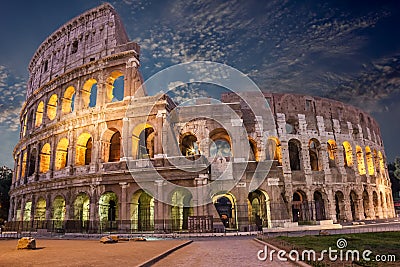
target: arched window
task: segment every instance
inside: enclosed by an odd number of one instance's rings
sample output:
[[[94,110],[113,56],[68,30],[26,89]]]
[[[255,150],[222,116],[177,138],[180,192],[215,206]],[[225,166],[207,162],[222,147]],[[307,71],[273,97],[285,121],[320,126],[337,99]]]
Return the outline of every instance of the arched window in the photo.
[[[277,163],[281,166],[282,162],[281,144],[278,138],[274,137],[270,137],[269,139],[268,137],[267,143],[266,159],[269,160],[275,160],[279,162]]]
[[[56,149],[56,154],[55,169],[58,170],[65,168],[67,164],[68,156],[68,145],[69,143],[67,138],[62,138],[59,142]]]
[[[97,98],[97,82],[95,79],[91,78],[92,79],[88,79],[83,86],[82,91],[82,95],[83,107],[85,108],[90,107],[94,107],[96,106]]]
[[[362,148],[360,146],[356,146],[357,163],[358,169],[360,175],[365,175],[366,173],[364,159]]]
[[[199,154],[199,150],[197,142],[197,138],[195,135],[188,133],[186,134],[184,134],[182,139],[180,145],[181,154],[184,156],[189,156]]]
[[[62,113],[65,114],[72,112],[74,110],[75,94],[75,88],[72,86],[70,86],[65,90],[62,102]]]
[[[27,163],[27,151],[25,150],[23,150],[22,155],[22,161],[21,172],[21,176],[19,177],[24,178],[25,178]]]
[[[35,123],[35,127],[39,127],[42,123],[43,119],[44,106],[44,102],[42,100],[38,105],[36,113]]]
[[[153,128],[150,124],[144,123],[146,124],[140,124],[136,126],[132,134],[132,155],[139,159],[153,158],[154,156],[154,142],[155,132]]]
[[[87,133],[82,133],[78,138],[76,149],[76,165],[89,165],[91,161],[92,145],[92,139],[91,135]]]
[[[379,151],[378,153],[379,167],[381,174],[384,175],[385,173],[385,164],[383,156],[381,152]]]
[[[322,165],[320,159],[320,144],[318,140],[314,139],[310,139],[309,144],[309,148],[310,166],[312,171],[318,171],[322,170]]]
[[[50,98],[47,105],[47,116],[50,120],[54,120],[57,114],[57,102],[58,98],[56,94],[53,94]]]
[[[210,145],[209,152],[210,150],[210,156],[215,157],[231,157],[232,155],[231,142],[230,137],[226,130],[222,128],[217,128],[210,132],[210,138],[212,141]]]
[[[44,173],[50,170],[50,156],[51,148],[49,143],[46,143],[42,148],[40,155],[40,167],[39,169],[40,173]]]
[[[368,174],[370,175],[374,175],[374,165],[373,156],[371,150],[369,146],[366,146],[365,149],[366,154],[366,158],[368,170]]]
[[[331,167],[335,167],[336,165],[336,152],[337,148],[336,143],[334,140],[329,139],[327,142],[327,150],[329,162],[329,166]]]
[[[348,167],[354,166],[353,165],[353,161],[352,148],[349,142],[348,141],[344,141],[343,144],[343,148],[344,148],[343,152],[344,160],[344,165]]]
[[[119,131],[116,131],[112,136],[110,140],[109,157],[109,162],[116,162],[120,160],[121,152],[121,135]]]
[[[33,175],[35,171],[36,165],[35,167],[36,163],[37,151],[35,148],[30,151],[29,162],[28,173],[28,177],[29,176]]]
[[[300,157],[301,145],[299,141],[294,139],[290,139],[288,143],[289,155],[290,163],[290,167],[292,171],[301,170]]]
[[[106,88],[107,102],[113,102],[122,101],[124,97],[124,77],[122,72],[120,71],[113,71],[107,79],[106,84]]]

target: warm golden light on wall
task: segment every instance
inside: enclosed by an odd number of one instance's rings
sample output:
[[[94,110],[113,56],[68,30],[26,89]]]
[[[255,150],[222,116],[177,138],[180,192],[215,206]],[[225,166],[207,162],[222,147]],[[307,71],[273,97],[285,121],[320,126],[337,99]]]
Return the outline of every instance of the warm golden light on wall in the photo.
[[[50,165],[50,156],[51,148],[49,143],[46,143],[43,147],[40,154],[40,167],[39,169],[40,173],[44,173],[48,171],[49,171]]]
[[[50,98],[47,105],[47,116],[50,120],[54,120],[57,114],[57,104],[58,96],[55,94],[53,94]]]
[[[113,92],[114,90],[114,81],[121,76],[123,76],[123,73],[120,71],[113,71],[107,79],[106,82],[106,91],[107,101],[110,102],[113,100],[114,96]]]
[[[42,123],[43,119],[44,106],[44,102],[42,100],[38,105],[36,113],[35,126],[35,127],[39,127]]]
[[[343,143],[344,151],[344,160],[345,166],[351,167],[352,165],[353,167],[353,161],[352,148],[349,142],[348,141],[344,141]]]
[[[73,111],[73,104],[72,100],[75,94],[75,89],[73,86],[69,86],[65,91],[62,102],[62,113],[64,114],[69,113]]]
[[[57,145],[56,151],[55,170],[59,170],[65,168],[67,163],[68,151],[68,145],[69,143],[67,138],[62,138]]]
[[[90,134],[88,133],[82,133],[78,138],[76,148],[76,152],[75,159],[76,165],[86,165],[90,163],[90,160],[88,163],[88,154],[92,155],[91,154],[91,142],[92,138]]]
[[[371,150],[369,146],[366,146],[365,149],[366,154],[366,158],[368,170],[368,174],[370,175],[374,175],[374,167],[373,156]]]
[[[90,98],[92,93],[96,93],[97,92],[92,92],[92,88],[96,83],[97,85],[97,80],[96,80],[92,78],[90,79],[88,79],[84,84],[81,91],[82,93],[82,95],[83,107],[86,108],[90,106]]]
[[[366,173],[365,165],[364,160],[363,152],[361,147],[360,146],[356,146],[356,148],[357,164],[358,170],[360,175],[365,175]]]

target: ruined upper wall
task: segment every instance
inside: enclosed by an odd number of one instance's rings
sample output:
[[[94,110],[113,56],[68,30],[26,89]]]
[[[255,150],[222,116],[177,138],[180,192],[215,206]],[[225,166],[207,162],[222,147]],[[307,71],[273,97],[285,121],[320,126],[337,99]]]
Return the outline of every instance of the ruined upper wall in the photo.
[[[72,69],[88,63],[113,54],[129,50],[134,50],[139,54],[139,48],[136,43],[130,42],[123,25],[119,16],[110,4],[105,3],[82,14],[74,18],[62,26],[47,38],[39,47],[35,53],[29,65],[29,72],[30,76],[28,84],[27,99],[37,89],[46,83],[55,78]]]

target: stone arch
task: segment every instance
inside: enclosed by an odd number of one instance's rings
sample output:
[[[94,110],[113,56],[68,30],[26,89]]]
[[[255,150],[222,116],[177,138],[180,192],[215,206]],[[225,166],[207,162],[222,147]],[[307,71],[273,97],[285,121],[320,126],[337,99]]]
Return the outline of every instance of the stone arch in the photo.
[[[75,88],[72,86],[70,86],[66,88],[64,94],[62,101],[62,112],[63,114],[67,114],[73,111],[74,109],[75,98],[76,92]]]
[[[231,139],[228,133],[225,129],[221,128],[216,128],[209,133],[209,137],[211,141],[210,144],[209,151],[209,155],[212,157],[229,157],[233,156]]]
[[[335,141],[331,139],[330,138],[327,142],[327,150],[329,162],[329,167],[336,167],[337,155],[337,146]]]
[[[34,210],[35,214],[34,220],[37,221],[42,221],[46,220],[46,202],[45,198],[41,197],[39,197],[36,203],[35,212]]]
[[[29,155],[28,170],[28,176],[32,176],[35,173],[36,169],[37,150],[36,148],[35,148],[31,148]]]
[[[83,133],[77,138],[76,149],[75,162],[77,166],[89,165],[91,162],[91,158],[93,142],[92,137],[89,133]]]
[[[358,214],[360,206],[359,208],[358,196],[357,193],[353,190],[351,190],[350,193],[349,198],[350,196],[350,203],[351,213],[352,219],[353,221],[358,220],[360,219]]]
[[[321,191],[315,190],[313,196],[315,211],[315,220],[318,221],[325,220],[326,218],[326,211],[325,206],[326,202],[324,199],[323,193]]]
[[[299,140],[295,139],[290,139],[288,143],[289,155],[290,163],[290,167],[292,171],[301,170],[301,158],[300,160],[301,154],[301,144]]]
[[[68,156],[68,148],[69,142],[67,138],[61,138],[57,145],[56,151],[55,170],[60,170],[66,167],[67,166]]]
[[[53,94],[49,99],[47,105],[47,116],[50,120],[54,120],[57,115],[57,106],[58,98],[57,94]]]
[[[131,224],[132,230],[137,231],[147,231],[154,230],[154,199],[152,195],[148,193],[141,189],[138,189],[132,196],[130,206],[130,212]]]
[[[374,208],[375,218],[379,218],[380,217],[379,210],[379,202],[378,195],[376,191],[373,191],[373,204]]]
[[[383,156],[381,152],[382,151],[378,151],[378,155],[379,165],[380,172],[383,177],[385,177],[385,164]]]
[[[345,199],[343,192],[339,190],[335,192],[335,203],[336,221],[338,222],[346,220],[346,216]]]
[[[257,230],[261,231],[263,227],[271,227],[271,221],[270,200],[269,195],[264,191],[260,189],[256,189],[258,190],[253,191],[248,194],[248,215],[250,224],[257,226]]]
[[[186,132],[180,136],[180,141],[179,145],[181,153],[184,156],[190,156],[198,154],[200,154],[198,142],[197,143],[198,140],[196,136],[192,133],[190,132]]]
[[[312,171],[321,171],[322,169],[322,156],[320,155],[321,153],[321,147],[320,143],[317,139],[313,138],[309,140],[309,150],[310,166]]]
[[[86,80],[82,88],[81,92],[82,98],[83,108],[94,107],[96,106],[97,102],[97,80],[93,78],[89,78],[91,79]]]
[[[104,133],[102,139],[104,145],[103,146],[103,155],[102,157],[105,162],[116,162],[120,161],[121,155],[121,147],[122,149],[121,142],[122,140],[120,131],[118,129],[114,128],[108,128]]]
[[[259,155],[257,146],[257,142],[252,138],[250,137],[248,138],[249,142],[249,147],[250,147],[249,151],[249,155],[248,160],[251,161],[259,161]]]
[[[192,196],[191,192],[183,188],[182,189],[178,189],[171,192],[170,196],[171,202],[171,211],[170,209],[171,214],[172,230],[188,230],[188,218],[193,215],[194,211],[193,210]]]
[[[148,123],[144,123],[146,124],[141,124],[137,125],[133,131],[132,140],[132,155],[138,159],[154,158],[154,141],[155,133],[154,129],[152,125]]]
[[[216,194],[211,198],[216,209],[225,228],[230,228],[237,229],[238,225],[237,216],[236,211],[237,213],[237,206],[236,208],[237,202],[235,196],[231,193],[230,192],[226,192],[226,193],[221,192]]]
[[[103,193],[100,197],[99,202],[99,218],[101,222],[114,222],[119,219],[118,218],[118,214],[119,208],[118,203],[118,199],[117,195],[113,192],[112,191],[108,191]],[[111,226],[109,227],[114,228],[112,224]]]
[[[25,179],[26,175],[27,163],[27,152],[25,148],[22,152],[22,156],[21,169],[20,178]]]
[[[32,205],[32,201],[26,201],[24,206],[23,217],[23,221],[28,222],[26,221],[31,221],[32,217],[31,219]]]
[[[360,146],[356,146],[356,148],[357,164],[358,170],[360,175],[364,175],[366,174],[364,158],[363,152],[361,147]]]
[[[43,119],[44,106],[44,102],[42,101],[40,101],[37,107],[35,117],[35,127],[39,127],[42,123]]]
[[[374,163],[373,156],[371,150],[369,146],[366,146],[365,149],[367,165],[368,173],[370,176],[374,175]]]
[[[51,152],[51,148],[49,143],[45,143],[42,148],[41,150],[40,157],[40,161],[39,172],[41,173],[45,173],[49,171],[50,169],[50,162]]]
[[[344,140],[343,145],[344,151],[343,149],[344,165],[346,167],[352,167],[353,165],[353,161],[352,148],[349,142]]]
[[[76,197],[73,204],[74,220],[79,221],[80,223],[80,227],[84,228],[88,226],[88,222],[90,219],[90,198],[88,194],[84,192],[80,192]]]
[[[382,193],[384,192],[380,192],[380,200],[382,212],[384,217],[386,217],[386,212],[387,204],[385,199],[385,195]]]
[[[363,206],[364,218],[368,219],[372,217],[372,212],[374,212],[370,210],[370,201],[368,192],[365,188],[362,194],[363,204]]]
[[[293,193],[292,202],[292,214],[293,222],[305,221],[309,221],[311,218],[310,210],[310,206],[307,200],[307,195],[302,190],[298,190]]]
[[[55,229],[56,228],[63,228],[63,224],[66,212],[65,199],[63,196],[59,195],[58,195],[54,198],[52,206],[52,219],[54,222]]]
[[[118,70],[114,70],[116,71],[111,72],[106,80],[106,98],[107,102],[113,102],[122,101],[124,97],[124,77],[122,72]]]
[[[281,145],[280,140],[276,137],[269,137],[267,141],[266,152],[266,159],[269,160],[273,160],[278,162],[278,165],[282,165],[282,158]]]

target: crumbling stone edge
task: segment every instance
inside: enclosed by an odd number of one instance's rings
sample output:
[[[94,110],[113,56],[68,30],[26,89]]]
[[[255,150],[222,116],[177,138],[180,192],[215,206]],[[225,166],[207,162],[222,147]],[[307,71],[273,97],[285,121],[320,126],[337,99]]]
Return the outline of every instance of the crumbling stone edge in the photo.
[[[188,245],[192,243],[193,241],[194,240],[189,240],[185,242],[170,249],[154,257],[139,265],[137,266],[140,267],[147,267],[151,266],[162,259],[169,255],[175,251]]]
[[[257,238],[254,238],[253,240],[261,244],[265,245],[270,249],[272,249],[276,251],[282,250],[281,249],[266,242]],[[304,262],[300,261],[292,261],[290,258],[289,261],[290,261],[296,265],[302,267],[310,267],[312,266]]]

